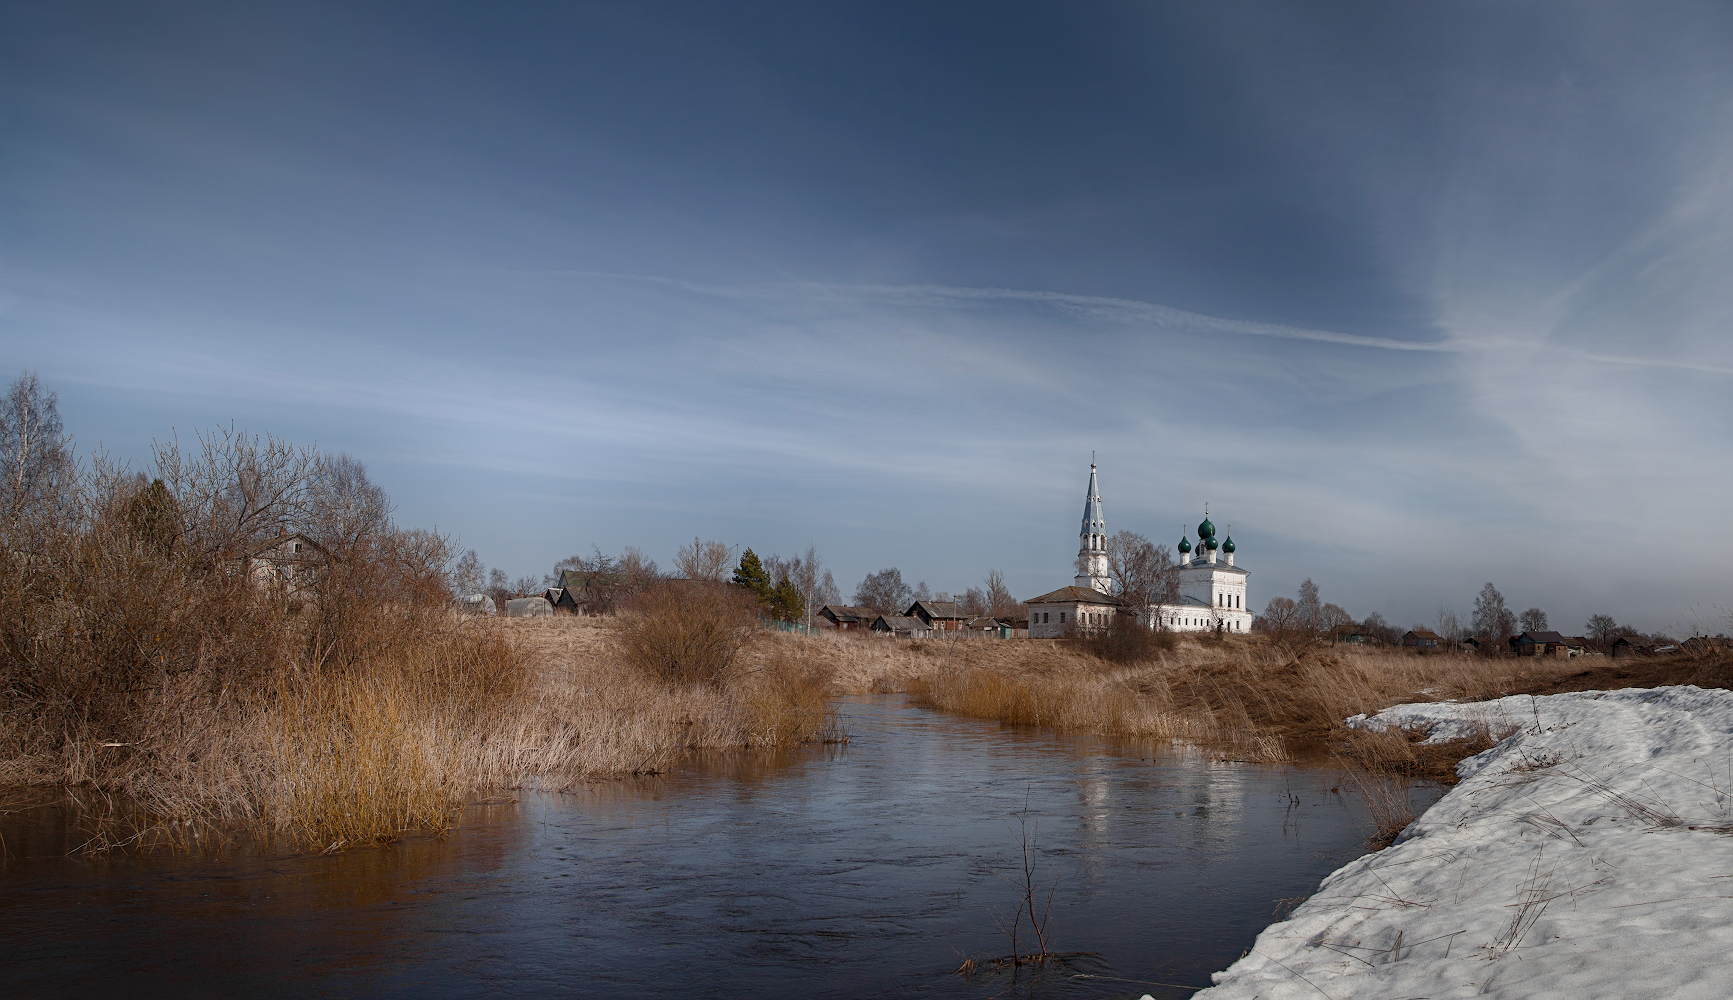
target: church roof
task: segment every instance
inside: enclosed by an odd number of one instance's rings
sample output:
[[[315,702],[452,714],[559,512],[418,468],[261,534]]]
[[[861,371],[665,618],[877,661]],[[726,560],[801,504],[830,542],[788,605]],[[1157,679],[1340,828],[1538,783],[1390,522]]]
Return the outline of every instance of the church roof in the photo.
[[[1242,575],[1249,575],[1248,571],[1241,567],[1222,562],[1218,562],[1212,565],[1205,559],[1182,560],[1179,569],[1183,571],[1189,569],[1206,569]]]
[[[1159,607],[1170,608],[1199,607],[1213,609],[1213,605],[1208,602],[1196,597],[1188,595],[1182,595],[1178,601],[1171,604],[1163,604]]]
[[[1026,601],[1027,604],[1050,603],[1087,603],[1112,606],[1116,606],[1121,603],[1118,599],[1090,588],[1075,586],[1068,586]]]

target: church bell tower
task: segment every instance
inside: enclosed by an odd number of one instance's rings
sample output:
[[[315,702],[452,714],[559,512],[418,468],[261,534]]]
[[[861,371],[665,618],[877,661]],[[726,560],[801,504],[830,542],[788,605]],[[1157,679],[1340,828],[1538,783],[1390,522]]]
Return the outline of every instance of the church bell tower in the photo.
[[[1105,525],[1098,486],[1096,466],[1092,456],[1092,460],[1086,501],[1080,534],[1080,549],[1077,561],[1078,574],[1074,579],[1074,586],[1092,589],[1105,594],[1112,592],[1105,549],[1106,541]]]

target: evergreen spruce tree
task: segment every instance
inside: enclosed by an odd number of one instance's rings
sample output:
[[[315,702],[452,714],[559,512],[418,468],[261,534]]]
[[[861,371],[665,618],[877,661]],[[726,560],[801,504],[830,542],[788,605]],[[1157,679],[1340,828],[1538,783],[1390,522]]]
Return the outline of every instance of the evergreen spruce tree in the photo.
[[[768,602],[772,615],[780,620],[787,621],[797,621],[805,615],[805,603],[799,587],[785,575],[773,590]]]
[[[732,581],[735,585],[744,587],[754,592],[762,602],[768,605],[774,593],[774,589],[759,558],[751,548],[747,548],[742,555]]]

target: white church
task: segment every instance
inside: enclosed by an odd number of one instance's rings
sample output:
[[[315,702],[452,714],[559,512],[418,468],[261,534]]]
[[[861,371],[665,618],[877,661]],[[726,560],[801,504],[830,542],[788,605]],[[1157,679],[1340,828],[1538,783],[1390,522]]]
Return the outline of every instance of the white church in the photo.
[[[1139,611],[1149,627],[1181,632],[1250,632],[1253,614],[1246,608],[1248,571],[1235,565],[1235,545],[1229,531],[1219,543],[1206,506],[1204,519],[1197,527],[1198,541],[1194,547],[1183,530],[1177,549],[1179,600],[1173,604],[1153,604]],[[1116,614],[1129,611],[1113,593],[1106,551],[1107,536],[1095,465],[1092,461],[1080,538],[1077,575],[1072,585],[1027,601],[1030,612],[1029,635],[1033,638],[1057,638],[1106,628]]]

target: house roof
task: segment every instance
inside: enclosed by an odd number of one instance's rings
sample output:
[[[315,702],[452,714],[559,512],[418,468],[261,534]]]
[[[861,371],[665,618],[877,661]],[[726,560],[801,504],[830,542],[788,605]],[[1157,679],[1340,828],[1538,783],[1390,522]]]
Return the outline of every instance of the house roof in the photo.
[[[294,542],[300,542],[310,546],[315,553],[325,554],[326,550],[320,543],[300,532],[277,536],[254,550],[251,554],[253,558],[306,558],[306,556],[292,551],[284,553],[280,556],[271,555],[275,551]]]
[[[964,617],[960,611],[957,602],[941,602],[926,600],[921,600],[913,603],[904,614],[912,617],[925,611],[924,617],[936,619],[960,619]]]
[[[877,629],[881,622],[886,626],[885,630],[892,631],[928,631],[929,627],[924,621],[916,617],[904,616],[884,616],[880,615],[874,620],[870,628]]]
[[[986,630],[999,627],[1002,624],[1000,620],[991,616],[977,616],[969,619],[966,623],[966,628]]]
[[[1405,633],[1405,637],[1411,635],[1418,639],[1426,639],[1439,640],[1442,638],[1432,631],[1425,629],[1415,629]]]
[[[879,615],[875,610],[866,607],[832,606],[827,605],[820,609],[819,615],[829,615],[833,620],[844,621],[870,621]]]
[[[1512,641],[1548,644],[1562,644],[1571,641],[1556,631],[1524,631]]]
[[[1118,606],[1121,602],[1116,598],[1093,589],[1075,586],[1067,586],[1024,602],[1030,604],[1084,603],[1112,606]]]

